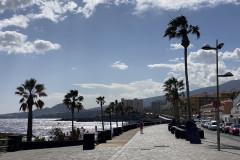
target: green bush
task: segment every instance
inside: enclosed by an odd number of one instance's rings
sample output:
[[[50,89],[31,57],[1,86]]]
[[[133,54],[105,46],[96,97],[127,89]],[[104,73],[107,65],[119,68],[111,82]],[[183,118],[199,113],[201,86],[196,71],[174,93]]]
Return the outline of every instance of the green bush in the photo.
[[[45,137],[40,137],[38,136],[34,138],[34,142],[44,142],[45,141]]]
[[[0,139],[7,139],[9,134],[7,133],[1,133],[0,135]],[[6,145],[7,141],[0,141],[0,147],[4,146]],[[3,149],[0,148],[0,152],[5,152],[6,150],[6,148],[1,148]]]
[[[66,136],[61,127],[60,128],[60,124],[59,122],[57,126],[53,126],[52,129],[49,133],[51,136],[50,135],[50,140],[56,141],[60,141],[65,140]]]

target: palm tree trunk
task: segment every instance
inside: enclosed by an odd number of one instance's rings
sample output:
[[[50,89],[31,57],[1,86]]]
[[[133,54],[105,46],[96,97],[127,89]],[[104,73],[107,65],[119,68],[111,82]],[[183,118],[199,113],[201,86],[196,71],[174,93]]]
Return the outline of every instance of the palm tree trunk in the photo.
[[[122,128],[123,126],[123,122],[124,116],[122,114]]]
[[[104,127],[103,116],[102,103],[101,105],[101,114],[102,126],[103,131],[104,131]]]
[[[110,129],[112,132],[112,117],[110,115]]]
[[[116,111],[116,125],[118,128],[118,116]]]
[[[130,125],[130,113],[128,113],[128,119]]]
[[[31,141],[32,139],[32,106],[34,105],[30,105],[28,106],[29,110],[28,117],[28,121],[27,136],[27,141]]]
[[[187,99],[188,113],[188,119],[190,122],[191,118],[191,114],[192,116],[191,109],[190,101],[189,86],[188,75],[187,60],[187,47],[184,47],[184,52],[185,66],[185,71],[186,85],[187,95]]]
[[[72,136],[74,133],[74,109],[72,109]]]

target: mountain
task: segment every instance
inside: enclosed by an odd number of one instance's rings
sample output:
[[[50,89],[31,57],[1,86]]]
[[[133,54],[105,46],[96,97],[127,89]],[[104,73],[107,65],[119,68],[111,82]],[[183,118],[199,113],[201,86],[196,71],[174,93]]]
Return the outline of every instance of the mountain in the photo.
[[[219,84],[219,89],[220,93],[221,91],[225,91],[229,92],[230,90],[234,88],[238,91],[240,91],[240,80],[234,80],[227,82],[220,85]],[[202,88],[191,91],[190,92],[190,96],[192,96],[198,94],[202,94],[204,92],[208,92],[208,94],[216,94],[217,90],[216,92],[216,86],[212,86],[210,87]],[[148,107],[152,104],[150,103],[157,100],[163,100],[165,99],[164,95],[162,96],[152,97],[144,99],[143,98],[143,103],[144,107]],[[186,97],[186,92],[185,95]]]
[[[72,114],[71,113],[67,108],[65,104],[61,103],[62,104],[58,104],[50,108],[37,109],[33,110],[33,118],[64,118],[68,119],[71,118]],[[77,118],[90,118],[99,117],[100,113],[100,107],[95,107],[97,108],[85,109],[84,109],[78,112],[76,109],[74,112],[74,117]],[[18,113],[14,113],[4,114],[0,115],[0,118],[27,118],[28,116],[28,112],[22,112]],[[103,106],[103,109],[107,108],[105,107],[107,106]]]
[[[33,111],[33,117],[36,118],[71,118],[71,113],[64,104],[58,104],[50,108],[37,109]],[[97,117],[101,116],[100,115],[100,107],[95,107],[97,108],[85,109],[81,110],[78,114],[77,110],[75,110],[74,118],[83,118],[87,119]],[[228,92],[233,88],[234,88],[238,91],[240,91],[240,80],[233,80],[220,85],[219,86],[219,91],[228,91]],[[209,92],[207,93],[212,94],[216,93],[216,86],[210,86],[212,87],[208,87],[190,91],[190,95],[202,94],[204,92]],[[0,115],[0,118],[27,118],[28,114],[28,112],[22,112],[18,113],[14,113],[4,114]],[[160,100],[164,100],[165,98],[163,94],[162,96],[152,97],[143,99],[143,103],[144,107],[149,107],[153,101]],[[103,106],[103,110],[104,109],[108,106]]]

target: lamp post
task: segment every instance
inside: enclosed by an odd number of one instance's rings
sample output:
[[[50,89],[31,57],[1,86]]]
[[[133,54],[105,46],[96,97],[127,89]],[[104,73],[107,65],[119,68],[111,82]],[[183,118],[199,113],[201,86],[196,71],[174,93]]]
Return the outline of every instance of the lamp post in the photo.
[[[220,105],[219,98],[219,82],[218,77],[228,77],[233,76],[233,74],[229,72],[228,72],[223,75],[218,75],[218,49],[221,49],[223,47],[224,43],[222,43],[218,44],[218,40],[216,40],[216,47],[214,48],[215,47],[210,47],[210,45],[205,45],[201,48],[204,50],[215,50],[216,52],[216,77],[217,87],[216,85],[217,89],[217,94],[216,107],[215,105],[216,109],[216,113],[215,113],[217,125],[217,147],[219,152],[220,150],[220,130],[219,126],[220,122],[219,113],[219,106],[220,108],[219,103]]]

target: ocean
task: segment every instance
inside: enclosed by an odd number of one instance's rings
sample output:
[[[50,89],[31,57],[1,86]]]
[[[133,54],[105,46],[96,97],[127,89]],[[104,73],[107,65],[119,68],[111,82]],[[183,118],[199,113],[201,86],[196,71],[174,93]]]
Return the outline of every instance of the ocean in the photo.
[[[33,135],[35,136],[46,137],[46,138],[50,136],[49,132],[53,127],[57,127],[59,126],[65,133],[68,132],[72,130],[72,122],[70,121],[58,121],[58,119],[33,119]],[[12,133],[27,134],[27,119],[0,119],[0,133]],[[74,126],[75,128],[79,128],[84,127],[84,129],[90,133],[94,133],[95,131],[95,126],[97,126],[97,130],[100,131],[102,130],[102,122],[98,121],[94,122],[78,122],[74,121]],[[110,129],[110,122],[105,122],[104,125],[105,130]],[[116,127],[116,122],[112,122],[112,128]],[[122,122],[118,122],[118,126],[122,126]]]

